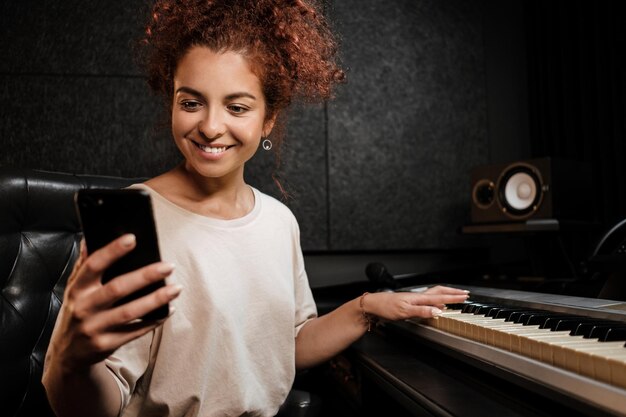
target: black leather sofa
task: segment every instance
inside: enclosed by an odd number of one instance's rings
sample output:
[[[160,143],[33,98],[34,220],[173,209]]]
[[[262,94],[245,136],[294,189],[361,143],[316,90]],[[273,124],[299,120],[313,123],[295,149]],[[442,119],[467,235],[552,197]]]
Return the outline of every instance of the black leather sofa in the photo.
[[[85,188],[122,188],[143,179],[139,179],[86,175],[79,175],[4,167],[0,169],[0,391],[0,415],[14,417],[43,417],[54,416],[49,406],[41,381],[43,364],[53,327],[62,302],[65,284],[78,254],[81,232],[73,202],[75,191]],[[319,400],[305,392],[293,390],[279,414],[283,416],[314,416],[319,410]]]
[[[77,257],[81,237],[80,228],[73,204],[74,193],[81,188],[121,188],[140,180],[99,176],[77,175],[21,169],[1,168],[0,176],[0,372],[3,388],[0,392],[2,408],[1,414],[6,416],[45,417],[54,415],[50,410],[41,381],[43,362],[54,324],[62,302],[65,283]]]

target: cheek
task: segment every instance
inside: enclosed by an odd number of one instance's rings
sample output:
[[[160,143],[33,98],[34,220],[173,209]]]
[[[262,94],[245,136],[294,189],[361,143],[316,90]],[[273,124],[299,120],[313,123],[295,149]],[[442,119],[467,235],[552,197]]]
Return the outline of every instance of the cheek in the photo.
[[[249,120],[244,120],[231,127],[231,131],[232,131],[234,135],[246,140],[247,141],[259,141],[262,133],[263,124],[257,120],[251,119]]]
[[[172,131],[175,136],[179,136],[183,135],[191,130],[196,126],[198,122],[198,118],[195,113],[179,112],[173,112],[171,122]]]

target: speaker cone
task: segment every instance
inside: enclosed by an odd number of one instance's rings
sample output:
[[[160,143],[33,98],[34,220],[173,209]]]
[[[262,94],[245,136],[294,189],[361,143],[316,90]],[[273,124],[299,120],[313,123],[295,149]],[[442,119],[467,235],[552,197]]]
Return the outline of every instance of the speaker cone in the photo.
[[[541,201],[542,193],[542,183],[540,175],[533,167],[526,165],[514,165],[504,171],[499,181],[499,201],[504,212],[513,217],[525,217],[533,213],[538,207]]]
[[[495,184],[491,181],[487,179],[482,179],[476,183],[472,192],[472,197],[475,204],[479,207],[483,209],[487,209],[492,205],[495,200]]]

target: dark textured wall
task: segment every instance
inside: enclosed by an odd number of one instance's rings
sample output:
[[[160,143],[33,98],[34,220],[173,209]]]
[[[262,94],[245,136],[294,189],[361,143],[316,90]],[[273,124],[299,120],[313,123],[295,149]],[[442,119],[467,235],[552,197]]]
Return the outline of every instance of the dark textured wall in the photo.
[[[481,1],[362,0],[354,2],[336,0],[331,13],[344,40],[343,51],[350,81],[337,100],[329,104],[329,148],[330,236],[333,247],[344,248],[358,244],[372,249],[406,247],[440,247],[448,245],[455,237],[456,227],[464,222],[467,208],[467,173],[470,167],[484,161],[488,154]]]
[[[293,196],[288,202],[300,221],[305,250],[415,249],[457,246],[456,229],[465,221],[468,210],[468,169],[489,160],[483,22],[484,0],[332,0],[326,9],[342,40],[342,58],[350,81],[339,89],[336,100],[325,105],[291,110],[280,177]],[[132,58],[132,41],[141,34],[141,22],[147,9],[142,0],[112,2],[65,0],[48,1],[22,0],[0,4],[0,135],[0,164],[70,172],[130,176],[153,176],[179,162],[158,100],[150,94]],[[249,166],[247,177],[252,184],[273,195],[280,195],[271,178],[274,163],[272,155],[261,150]]]
[[[177,156],[166,130],[159,131],[157,125],[162,118],[159,104],[150,94],[145,82],[133,61],[132,44],[141,34],[141,17],[148,11],[141,1],[105,2],[70,0],[47,1],[27,0],[3,2],[0,11],[0,100],[3,116],[0,122],[0,138],[3,150],[0,164],[83,173],[136,176],[153,175],[166,169]]]

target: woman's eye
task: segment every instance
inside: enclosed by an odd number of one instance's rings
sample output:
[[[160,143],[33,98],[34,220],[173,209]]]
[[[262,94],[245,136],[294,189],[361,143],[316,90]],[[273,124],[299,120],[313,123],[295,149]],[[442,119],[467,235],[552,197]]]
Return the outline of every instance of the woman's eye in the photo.
[[[241,114],[248,110],[247,109],[246,107],[240,105],[232,104],[233,105],[229,105],[228,108],[232,113],[237,114]]]
[[[200,107],[200,103],[193,101],[183,101],[182,103],[181,101],[181,106],[184,110],[188,111],[192,111],[196,110]]]

